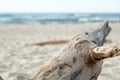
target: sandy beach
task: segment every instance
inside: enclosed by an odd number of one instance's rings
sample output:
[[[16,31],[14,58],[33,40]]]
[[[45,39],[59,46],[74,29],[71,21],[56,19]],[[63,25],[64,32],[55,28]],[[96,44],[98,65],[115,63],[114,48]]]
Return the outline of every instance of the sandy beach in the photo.
[[[45,41],[56,40],[69,40],[73,38],[76,35],[80,33],[88,30],[92,28],[93,29],[97,28],[99,27],[101,23],[85,23],[83,24],[56,24],[30,25],[26,25],[8,24],[3,25],[2,23],[0,26],[0,76],[2,76],[4,80],[27,80],[31,78],[40,68],[47,60],[58,53],[65,44],[53,45],[47,45],[43,46],[31,45],[32,44],[41,42]],[[102,67],[102,70],[98,78],[98,80],[120,80],[120,57],[115,57],[111,58],[105,59]],[[107,43],[104,45],[115,44],[119,44],[120,38],[120,23],[110,23],[112,30],[108,37],[106,38],[111,41]]]

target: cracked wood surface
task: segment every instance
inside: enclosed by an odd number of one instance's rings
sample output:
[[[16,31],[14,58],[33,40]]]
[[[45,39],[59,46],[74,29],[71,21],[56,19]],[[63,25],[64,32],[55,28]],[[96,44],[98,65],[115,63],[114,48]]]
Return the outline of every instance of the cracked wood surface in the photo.
[[[111,49],[108,48],[98,47],[101,46],[104,44],[105,39],[109,33],[110,33],[111,29],[108,24],[108,21],[106,21],[101,27],[101,28],[97,30],[93,30],[76,36],[71,40],[65,48],[60,51],[60,54],[46,62],[38,72],[36,75],[35,74],[31,80],[97,80],[97,78],[101,70],[102,63],[101,59],[107,58],[109,57],[116,56],[115,51],[119,51],[120,50],[112,47]],[[105,50],[102,50],[103,49]]]

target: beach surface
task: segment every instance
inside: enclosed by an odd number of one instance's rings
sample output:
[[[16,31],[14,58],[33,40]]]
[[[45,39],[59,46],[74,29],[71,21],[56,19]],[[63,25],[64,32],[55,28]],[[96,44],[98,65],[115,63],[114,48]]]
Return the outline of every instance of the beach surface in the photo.
[[[101,23],[85,23],[83,24],[52,24],[34,25],[26,25],[10,24],[6,25],[8,24],[3,25],[2,23],[0,26],[0,77],[1,75],[4,80],[26,80],[30,78],[36,74],[40,69],[41,66],[52,57],[58,54],[61,49],[61,48],[65,46],[65,44],[51,45],[46,45],[42,46],[34,45],[33,44],[45,41],[58,40],[69,40],[73,38],[76,35],[82,32],[86,31],[90,29],[94,29],[99,27]],[[120,80],[120,56],[116,57],[105,59],[102,67],[102,70],[98,78],[98,80]],[[110,23],[112,30],[108,37],[106,38],[110,41],[106,43],[104,44],[106,45],[113,44],[117,44],[118,46],[120,39],[120,23]]]

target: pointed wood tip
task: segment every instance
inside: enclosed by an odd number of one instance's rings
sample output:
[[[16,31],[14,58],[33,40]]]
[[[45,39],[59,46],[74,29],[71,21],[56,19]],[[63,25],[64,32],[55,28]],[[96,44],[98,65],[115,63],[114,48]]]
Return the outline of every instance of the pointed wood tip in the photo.
[[[102,29],[106,37],[109,33],[110,33],[111,29],[109,25],[109,20],[108,22],[107,20],[103,22]]]
[[[108,27],[109,25],[109,21],[105,20],[103,23],[102,27]]]

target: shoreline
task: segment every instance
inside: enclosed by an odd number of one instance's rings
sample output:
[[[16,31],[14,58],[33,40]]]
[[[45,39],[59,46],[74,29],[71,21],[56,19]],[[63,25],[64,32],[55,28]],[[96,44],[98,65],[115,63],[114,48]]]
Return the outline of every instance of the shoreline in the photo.
[[[84,22],[70,23],[53,23],[55,22],[47,23],[0,23],[0,25],[74,25],[87,24],[98,24],[104,22],[105,20],[101,21],[91,22],[87,21],[89,22]],[[108,19],[109,23],[115,24],[118,23],[120,23],[120,21],[109,21]]]

